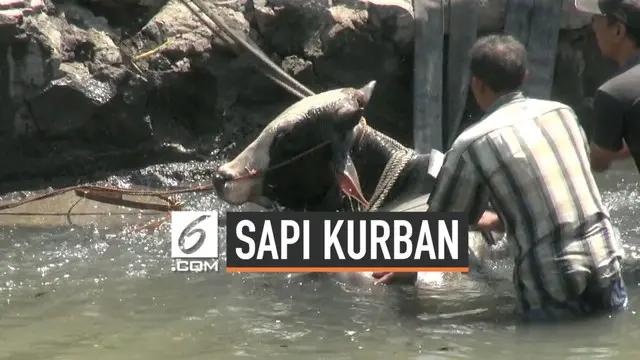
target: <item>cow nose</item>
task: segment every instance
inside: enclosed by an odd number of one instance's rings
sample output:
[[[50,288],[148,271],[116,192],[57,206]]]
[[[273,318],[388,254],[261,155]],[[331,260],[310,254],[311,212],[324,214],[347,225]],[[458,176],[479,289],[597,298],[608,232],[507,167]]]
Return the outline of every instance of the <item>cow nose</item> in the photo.
[[[212,182],[215,189],[218,194],[222,194],[224,189],[224,187],[227,182],[228,181],[232,179],[232,175],[218,171],[216,171],[213,176],[213,178]]]

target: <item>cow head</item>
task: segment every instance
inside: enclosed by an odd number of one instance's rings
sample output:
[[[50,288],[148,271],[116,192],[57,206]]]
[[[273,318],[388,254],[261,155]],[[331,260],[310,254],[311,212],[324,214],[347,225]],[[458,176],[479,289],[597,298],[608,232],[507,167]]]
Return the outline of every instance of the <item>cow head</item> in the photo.
[[[344,88],[328,91],[305,98],[295,103],[270,122],[257,138],[232,160],[219,167],[214,175],[213,183],[218,196],[227,203],[236,204],[252,202],[267,206],[277,200],[280,205],[293,210],[313,209],[318,210],[336,210],[324,207],[323,204],[336,203],[336,198],[345,195],[365,204],[356,170],[350,156],[350,150],[361,128],[360,123],[375,86],[375,80],[361,88]]]

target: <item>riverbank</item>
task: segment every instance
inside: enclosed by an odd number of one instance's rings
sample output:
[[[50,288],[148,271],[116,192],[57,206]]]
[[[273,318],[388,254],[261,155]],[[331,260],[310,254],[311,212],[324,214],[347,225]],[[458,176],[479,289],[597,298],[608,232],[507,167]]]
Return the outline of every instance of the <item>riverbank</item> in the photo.
[[[247,56],[236,56],[232,48],[202,25],[190,10],[179,1],[135,0],[76,0],[48,2],[3,0],[0,6],[0,145],[5,155],[0,162],[0,178],[5,182],[34,179],[48,181],[57,176],[83,177],[89,174],[170,162],[202,161],[233,154],[254,137],[270,119],[297,99],[259,72]],[[366,117],[372,125],[407,145],[412,146],[413,13],[410,0],[320,0],[311,2],[300,0],[237,0],[208,6],[233,29],[251,39],[279,66],[315,92],[343,86],[360,86],[373,79],[379,82]],[[570,104],[582,115],[585,101],[615,68],[601,58],[589,27],[589,18],[575,12],[570,1],[565,0],[552,98]],[[488,0],[482,2],[478,34],[501,31],[507,0]],[[469,97],[465,119],[473,117],[476,111]]]

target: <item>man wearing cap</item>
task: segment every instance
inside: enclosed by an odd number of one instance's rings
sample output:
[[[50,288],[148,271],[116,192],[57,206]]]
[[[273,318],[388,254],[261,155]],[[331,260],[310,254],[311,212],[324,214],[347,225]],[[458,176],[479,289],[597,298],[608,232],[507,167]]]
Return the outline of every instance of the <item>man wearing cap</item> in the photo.
[[[593,100],[594,127],[590,158],[592,169],[598,172],[606,171],[614,161],[633,156],[637,167],[640,172],[640,0],[575,0],[575,6],[580,11],[593,14],[592,25],[600,49],[604,57],[616,61],[619,66],[617,73],[597,90]]]

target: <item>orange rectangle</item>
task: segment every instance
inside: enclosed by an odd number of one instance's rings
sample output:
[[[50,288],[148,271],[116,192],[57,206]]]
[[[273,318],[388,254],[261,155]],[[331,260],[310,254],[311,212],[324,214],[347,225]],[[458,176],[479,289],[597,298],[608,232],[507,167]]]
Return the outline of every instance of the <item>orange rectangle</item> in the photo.
[[[446,268],[424,267],[405,267],[399,268],[377,267],[359,267],[355,268],[335,267],[227,267],[226,272],[284,272],[288,273],[303,272],[469,272],[469,267]]]

